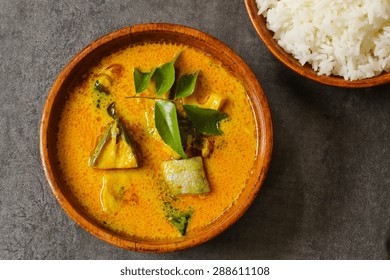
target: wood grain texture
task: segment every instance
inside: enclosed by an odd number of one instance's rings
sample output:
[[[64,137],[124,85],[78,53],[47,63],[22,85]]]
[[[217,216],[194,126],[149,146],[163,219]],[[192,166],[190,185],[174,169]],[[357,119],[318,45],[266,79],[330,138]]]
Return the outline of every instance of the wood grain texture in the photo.
[[[258,10],[256,0],[245,0],[247,10],[252,23],[255,28],[257,33],[271,53],[285,65],[294,71],[303,76],[323,84],[340,87],[353,88],[359,88],[370,87],[385,84],[390,82],[390,72],[386,73],[386,72],[374,77],[360,80],[350,81],[338,76],[333,76],[319,75],[312,69],[310,65],[306,64],[302,66],[292,55],[285,52],[277,43],[273,38],[274,34],[273,32],[267,29],[265,17],[258,14]]]
[[[191,28],[180,25],[160,24],[144,24],[127,27],[113,32],[91,43],[75,56],[65,67],[57,78],[47,98],[42,117],[40,133],[40,144],[41,158],[45,173],[54,196],[68,215],[83,228],[97,237],[112,244],[125,249],[147,252],[168,252],[180,250],[195,246],[207,241],[216,236],[229,227],[241,217],[255,198],[265,178],[271,158],[273,138],[271,118],[266,98],[255,76],[247,65],[236,53],[223,43],[209,35]],[[224,213],[213,223],[196,235],[188,235],[177,240],[168,240],[164,242],[152,242],[130,238],[103,228],[84,211],[77,204],[62,181],[56,157],[56,137],[59,114],[66,99],[67,90],[78,78],[84,72],[99,59],[106,54],[132,44],[151,42],[172,42],[187,45],[206,53],[220,61],[235,76],[242,82],[251,101],[255,115],[259,138],[258,154],[254,164],[252,176],[248,180],[247,186],[235,204]]]

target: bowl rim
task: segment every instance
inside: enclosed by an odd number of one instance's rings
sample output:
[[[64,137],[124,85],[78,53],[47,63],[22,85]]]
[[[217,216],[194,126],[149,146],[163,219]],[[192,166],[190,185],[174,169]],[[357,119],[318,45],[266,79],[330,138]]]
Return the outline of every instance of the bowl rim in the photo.
[[[271,53],[286,66],[297,73],[312,80],[327,85],[348,88],[364,88],[382,85],[390,82],[390,72],[384,72],[376,76],[369,78],[351,81],[347,80],[340,76],[330,75],[331,76],[319,75],[310,66],[306,64],[303,66],[290,54],[284,51],[273,38],[273,32],[267,29],[266,25],[266,21],[263,15],[259,15],[256,0],[245,0],[245,5],[251,21],[258,35]]]
[[[254,200],[264,181],[270,164],[273,142],[273,133],[271,115],[265,95],[257,79],[249,67],[240,56],[224,43],[208,34],[193,28],[181,25],[168,23],[147,23],[134,25],[116,30],[101,37],[89,44],[74,56],[61,71],[55,80],[48,94],[43,110],[40,128],[40,157],[46,179],[53,194],[59,204],[72,220],[88,232],[100,239],[111,244],[124,249],[145,252],[155,252],[160,253],[171,252],[185,249],[199,245],[215,237],[235,223],[245,212]],[[92,52],[107,43],[137,33],[145,32],[169,32],[192,37],[203,44],[208,44],[220,50],[223,54],[231,57],[240,64],[245,73],[253,92],[252,97],[247,93],[250,101],[260,107],[262,116],[260,120],[259,113],[253,105],[256,121],[263,121],[256,126],[262,126],[265,136],[259,137],[258,150],[263,146],[262,153],[257,156],[262,158],[254,161],[254,169],[257,161],[260,168],[253,184],[250,191],[245,198],[245,202],[235,209],[228,218],[223,220],[218,226],[193,237],[175,242],[146,242],[124,238],[107,229],[100,227],[94,222],[89,219],[74,207],[60,187],[60,183],[54,173],[54,167],[49,155],[48,130],[50,119],[54,113],[52,107],[67,76]],[[257,127],[258,135],[260,130]],[[260,143],[261,138],[263,143]]]

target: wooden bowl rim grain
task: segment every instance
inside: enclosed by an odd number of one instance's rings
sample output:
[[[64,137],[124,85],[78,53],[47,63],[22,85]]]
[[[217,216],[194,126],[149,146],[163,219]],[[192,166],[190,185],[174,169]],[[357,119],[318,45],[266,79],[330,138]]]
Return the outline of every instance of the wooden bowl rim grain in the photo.
[[[231,49],[222,42],[207,34],[192,28],[174,24],[156,23],[151,23],[126,27],[108,34],[91,43],[76,55],[62,70],[55,81],[48,95],[43,112],[40,130],[40,149],[41,159],[45,175],[49,183],[51,190],[58,202],[69,216],[84,229],[100,239],[124,249],[146,252],[170,252],[184,249],[198,245],[207,241],[224,231],[242,216],[256,196],[264,180],[269,167],[272,152],[273,136],[270,112],[266,98],[259,83],[247,64]],[[149,241],[139,240],[113,232],[101,226],[87,215],[85,211],[78,206],[61,180],[56,153],[56,136],[58,117],[66,97],[66,92],[78,75],[90,67],[94,56],[101,57],[123,47],[148,41],[162,41],[160,40],[191,46],[213,56],[232,72],[243,83],[251,102],[257,123],[258,137],[258,154],[253,167],[253,173],[249,179],[247,185],[236,202],[213,223],[197,235],[189,235],[183,238],[176,240]]]
[[[292,55],[286,52],[281,48],[273,37],[274,33],[266,28],[266,20],[263,15],[258,15],[258,10],[256,0],[245,0],[246,8],[252,23],[258,35],[272,54],[283,63],[283,64],[297,73],[305,77],[320,83],[333,86],[349,88],[362,88],[375,86],[385,84],[390,82],[390,72],[384,72],[379,75],[369,78],[352,81],[346,80],[342,77],[333,75],[329,76],[323,75],[318,75],[317,72],[312,69],[310,65],[306,64],[302,66]]]

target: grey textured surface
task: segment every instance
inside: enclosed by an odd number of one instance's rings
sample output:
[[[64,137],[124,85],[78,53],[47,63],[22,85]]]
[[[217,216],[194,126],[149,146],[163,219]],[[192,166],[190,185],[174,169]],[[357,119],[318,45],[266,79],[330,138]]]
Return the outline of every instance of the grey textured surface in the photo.
[[[257,36],[247,14],[243,1],[205,0],[177,1],[172,0],[92,1],[43,1],[0,0],[0,7],[0,154],[0,259],[259,259],[386,259],[386,236],[390,229],[390,85],[360,90],[334,88],[306,80],[287,69],[268,52]],[[232,227],[216,238],[200,246],[185,251],[160,255],[137,253],[120,249],[100,241],[77,226],[64,212],[51,194],[40,163],[39,152],[39,124],[45,99],[52,84],[64,65],[80,50],[94,39],[121,27],[147,22],[166,22],[182,24],[202,30],[225,42],[244,58],[258,78],[268,98],[274,125],[274,150],[269,175],[260,193],[246,214]]]

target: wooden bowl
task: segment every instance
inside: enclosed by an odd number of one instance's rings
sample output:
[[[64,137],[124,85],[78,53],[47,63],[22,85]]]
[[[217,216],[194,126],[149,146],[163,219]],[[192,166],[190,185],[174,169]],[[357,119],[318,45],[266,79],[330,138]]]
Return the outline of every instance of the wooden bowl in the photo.
[[[147,252],[166,252],[184,249],[200,244],[214,237],[232,225],[246,210],[255,198],[266,175],[270,161],[273,141],[271,119],[267,102],[263,92],[254,74],[243,60],[227,46],[209,35],[191,28],[172,24],[144,24],[124,28],[113,32],[93,42],[76,55],[65,67],[58,76],[47,98],[42,117],[40,133],[40,152],[44,171],[54,196],[65,211],[72,219],[88,232],[105,241],[125,249]],[[252,103],[258,131],[258,155],[253,167],[253,172],[246,187],[234,205],[224,213],[214,222],[195,235],[189,235],[179,240],[149,241],[139,240],[108,230],[95,221],[78,205],[61,177],[56,152],[56,134],[58,130],[57,125],[62,108],[67,97],[67,91],[77,77],[83,74],[96,59],[131,44],[139,44],[146,42],[171,42],[190,46],[203,52],[217,59],[235,76],[242,82]]]
[[[263,15],[258,15],[258,8],[255,0],[245,0],[246,7],[251,20],[260,38],[271,52],[275,56],[285,65],[299,74],[305,77],[323,84],[341,87],[354,88],[361,88],[374,86],[384,84],[390,82],[390,72],[386,73],[385,72],[375,77],[365,79],[352,81],[346,80],[342,77],[338,76],[333,76],[319,75],[312,69],[310,65],[306,64],[302,66],[292,55],[284,51],[273,38],[274,33],[266,28],[266,20]]]

